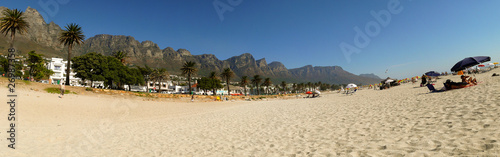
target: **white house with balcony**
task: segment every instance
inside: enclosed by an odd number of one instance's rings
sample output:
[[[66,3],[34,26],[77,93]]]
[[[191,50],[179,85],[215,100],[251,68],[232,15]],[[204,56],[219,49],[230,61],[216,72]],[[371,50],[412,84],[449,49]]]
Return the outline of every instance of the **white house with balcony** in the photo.
[[[55,73],[49,77],[49,84],[57,84],[62,81],[63,82],[65,82],[66,78],[66,67],[67,61],[65,61],[61,58],[51,58],[51,61],[48,63],[47,68],[53,71]],[[70,85],[75,86],[80,86],[81,79],[76,77],[75,76],[76,73],[72,72],[70,72]]]

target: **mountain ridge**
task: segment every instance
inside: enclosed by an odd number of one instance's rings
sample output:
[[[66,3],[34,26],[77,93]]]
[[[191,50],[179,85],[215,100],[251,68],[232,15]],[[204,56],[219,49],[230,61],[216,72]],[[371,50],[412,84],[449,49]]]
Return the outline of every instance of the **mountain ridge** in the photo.
[[[371,84],[379,82],[381,79],[359,76],[343,70],[340,66],[316,66],[308,65],[298,68],[288,69],[283,63],[276,61],[267,64],[266,58],[255,59],[251,53],[245,53],[234,56],[224,60],[220,60],[213,54],[207,54],[193,55],[189,50],[181,48],[176,50],[170,46],[162,49],[153,41],[147,40],[141,42],[137,40],[132,36],[118,35],[99,34],[85,40],[84,45],[73,47],[72,56],[77,56],[92,52],[100,53],[106,55],[110,55],[114,52],[119,51],[123,51],[128,53],[127,62],[135,65],[142,66],[147,65],[156,68],[165,68],[172,74],[180,74],[179,70],[183,63],[187,61],[193,61],[198,63],[199,72],[197,76],[205,76],[212,71],[221,72],[226,68],[231,68],[235,73],[237,77],[232,80],[237,80],[244,75],[251,77],[255,75],[260,75],[263,77],[270,77],[273,81],[302,82],[316,82],[320,81],[326,83],[341,84],[354,83]],[[33,49],[49,57],[67,57],[67,48],[62,45],[57,41],[57,37],[62,30],[58,25],[53,22],[47,24],[40,14],[33,8],[28,7],[25,12],[26,19],[30,26],[28,33],[16,38],[16,42],[15,47],[19,49],[22,55]],[[0,39],[0,48],[5,49],[8,39],[3,36]],[[0,6],[0,11],[7,8]]]

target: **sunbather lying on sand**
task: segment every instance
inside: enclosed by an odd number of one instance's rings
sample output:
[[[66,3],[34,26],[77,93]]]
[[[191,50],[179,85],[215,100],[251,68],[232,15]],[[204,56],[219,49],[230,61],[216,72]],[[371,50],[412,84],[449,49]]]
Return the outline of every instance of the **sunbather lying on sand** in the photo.
[[[468,86],[471,84],[464,82],[454,82],[448,79],[444,84],[444,85],[447,90],[456,89],[463,88]]]

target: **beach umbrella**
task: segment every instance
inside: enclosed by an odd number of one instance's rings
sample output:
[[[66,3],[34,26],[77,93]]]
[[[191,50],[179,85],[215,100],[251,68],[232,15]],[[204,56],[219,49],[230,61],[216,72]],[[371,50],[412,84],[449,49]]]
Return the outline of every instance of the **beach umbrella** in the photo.
[[[496,65],[500,63],[499,62],[495,62],[492,64]]]
[[[318,90],[315,90],[314,93],[316,94],[320,94],[322,93]]]
[[[357,85],[352,83],[350,84],[349,84],[345,87],[348,88],[353,88],[357,87]]]
[[[476,65],[486,62],[490,61],[492,59],[488,56],[478,56],[474,57],[469,57],[462,60],[456,63],[451,69],[451,71],[455,72],[458,71],[463,70]]]
[[[393,82],[396,80],[389,77],[387,77],[387,78],[381,81],[381,85],[382,84]]]
[[[390,83],[395,81],[391,79],[388,79],[384,82],[386,83]]]
[[[489,63],[486,65],[491,66],[496,65],[493,63]]]
[[[307,91],[306,94],[314,94],[310,91]]]
[[[433,71],[430,71],[424,74],[427,76],[439,76],[441,75],[437,72]]]
[[[485,67],[485,65],[478,65],[478,67]]]

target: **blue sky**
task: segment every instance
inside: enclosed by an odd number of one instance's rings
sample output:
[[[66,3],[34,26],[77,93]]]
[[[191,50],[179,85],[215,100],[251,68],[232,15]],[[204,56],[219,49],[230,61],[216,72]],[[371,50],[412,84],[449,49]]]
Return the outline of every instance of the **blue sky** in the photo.
[[[256,59],[265,58],[269,62],[280,61],[288,68],[297,68],[305,65],[324,66],[337,65],[354,74],[373,73],[381,77],[392,77],[401,78],[415,76],[431,70],[440,71],[448,71],[458,61],[466,57],[484,55],[491,56],[493,61],[500,62],[500,20],[498,20],[500,1],[432,0],[375,0],[349,0],[341,1],[319,0],[315,1],[295,0],[241,0],[239,4],[229,4],[239,0],[217,0],[222,4],[229,6],[231,11],[223,12],[224,21],[220,19],[212,0],[166,0],[160,1],[146,0],[142,1],[112,0],[108,1],[88,0],[84,1],[72,0],[43,0],[35,1],[3,0],[1,6],[25,10],[29,6],[38,10],[48,22],[52,21],[61,26],[71,23],[76,23],[81,25],[87,38],[98,34],[129,35],[140,41],[150,40],[158,44],[162,49],[168,47],[188,49],[192,54],[215,54],[220,60],[246,53],[252,53]],[[354,39],[359,34],[353,30],[356,26],[366,33],[365,26],[374,22],[380,26],[377,33],[375,27],[370,27],[369,31],[376,32],[369,37],[370,41],[362,48],[358,48],[359,53],[353,53],[348,61],[339,45],[343,42],[355,46]],[[388,4],[398,3],[399,13],[391,13],[391,18],[385,27],[371,15],[371,11],[380,12],[389,9]],[[52,4],[47,8],[42,3]]]

